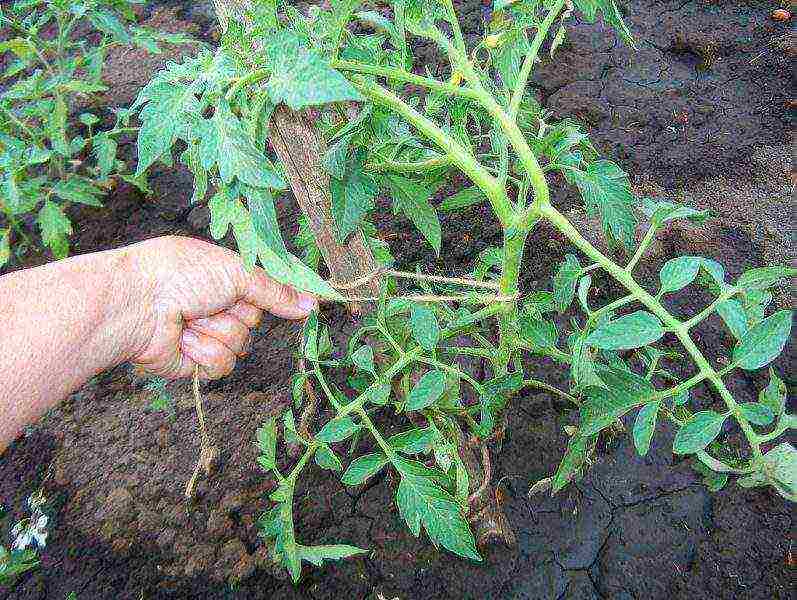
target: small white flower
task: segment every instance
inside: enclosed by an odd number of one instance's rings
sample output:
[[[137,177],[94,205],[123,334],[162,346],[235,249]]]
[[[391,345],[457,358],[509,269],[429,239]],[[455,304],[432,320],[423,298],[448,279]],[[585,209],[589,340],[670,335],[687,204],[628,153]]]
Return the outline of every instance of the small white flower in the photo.
[[[21,551],[27,549],[31,544],[33,537],[32,530],[26,529],[19,535],[16,538],[12,545],[12,550],[19,550]]]

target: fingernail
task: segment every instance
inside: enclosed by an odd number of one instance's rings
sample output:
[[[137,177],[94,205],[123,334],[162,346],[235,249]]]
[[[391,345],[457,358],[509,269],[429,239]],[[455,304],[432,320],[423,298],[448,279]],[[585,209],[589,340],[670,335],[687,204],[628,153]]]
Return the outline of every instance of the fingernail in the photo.
[[[296,304],[300,309],[308,313],[318,308],[318,304],[316,298],[313,296],[305,294],[299,294]]]

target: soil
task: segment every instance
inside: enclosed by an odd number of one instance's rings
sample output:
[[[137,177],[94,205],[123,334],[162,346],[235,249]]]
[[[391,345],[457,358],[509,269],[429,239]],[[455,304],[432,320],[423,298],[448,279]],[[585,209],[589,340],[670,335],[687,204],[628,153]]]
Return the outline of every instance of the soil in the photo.
[[[792,508],[769,490],[742,490],[734,485],[710,494],[687,464],[671,455],[672,431],[659,431],[646,458],[637,456],[627,434],[605,438],[585,479],[555,497],[525,495],[530,485],[555,470],[567,439],[561,428],[575,419],[566,406],[544,394],[528,394],[512,403],[507,437],[494,465],[504,509],[519,539],[515,548],[487,548],[480,566],[456,559],[411,536],[391,505],[393,483],[388,475],[359,491],[317,472],[306,481],[296,503],[297,531],[303,543],[345,542],[372,549],[365,557],[307,570],[297,588],[271,569],[253,523],[267,505],[264,499],[273,484],[255,468],[254,431],[265,417],[287,404],[296,325],[269,318],[255,334],[252,352],[228,378],[202,386],[208,422],[221,452],[218,473],[199,482],[197,499],[187,506],[182,494],[197,457],[196,416],[186,383],[172,384],[177,401],[174,417],[149,411],[142,380],[125,365],[97,377],[14,443],[0,461],[0,501],[19,519],[26,496],[43,484],[52,508],[51,535],[39,568],[0,597],[18,600],[61,599],[74,590],[80,600],[179,598],[356,598],[381,600],[430,598],[783,599],[794,596],[792,545],[795,534]],[[785,108],[789,80],[787,26],[768,19],[773,3],[641,2],[627,8],[629,26],[637,38],[637,52],[617,43],[601,24],[573,23],[556,67],[541,67],[535,76],[542,102],[557,115],[582,119],[601,151],[624,165],[640,194],[677,199],[714,210],[718,216],[699,229],[672,227],[663,232],[638,280],[650,282],[665,259],[687,253],[719,259],[732,279],[747,268],[771,262],[795,264],[792,183],[789,179],[787,131],[795,116]],[[110,248],[170,232],[206,237],[202,209],[189,210],[190,176],[165,169],[150,178],[154,194],[147,199],[125,184],[108,197],[105,209],[76,211],[75,253]],[[444,261],[469,269],[479,250],[499,240],[489,214],[474,208],[456,222],[444,223]],[[125,105],[169,54],[151,59],[127,49],[112,56],[108,75],[115,83],[110,105]],[[544,286],[569,246],[552,229],[540,226],[530,240],[523,289]],[[169,2],[145,15],[150,22],[212,38],[212,3]],[[403,265],[434,262],[405,221],[378,224]],[[733,340],[714,318],[699,328],[696,340],[713,362],[726,356]],[[728,381],[738,400],[752,400],[768,379],[765,371],[736,373]],[[588,231],[597,229],[577,206],[574,193],[558,182],[556,202]],[[671,305],[676,314],[695,314],[710,298],[697,291]],[[463,5],[469,35],[478,35],[483,5],[471,0]],[[590,302],[606,301],[618,290],[597,275]],[[773,366],[793,384],[794,344]],[[283,199],[280,209],[284,232],[296,229],[293,199]],[[566,374],[540,362],[534,375],[564,386]],[[325,315],[337,335],[351,325],[342,311]],[[779,306],[794,306],[793,287],[784,287],[775,298]],[[705,387],[694,394],[699,404],[708,407],[718,400]],[[31,255],[25,266],[47,260]]]

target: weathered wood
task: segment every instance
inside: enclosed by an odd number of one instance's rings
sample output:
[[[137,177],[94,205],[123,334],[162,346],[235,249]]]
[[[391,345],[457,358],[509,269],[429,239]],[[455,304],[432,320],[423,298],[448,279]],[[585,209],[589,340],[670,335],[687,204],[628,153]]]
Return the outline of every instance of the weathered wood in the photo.
[[[280,105],[274,112],[270,125],[271,129],[270,142],[285,167],[290,186],[302,211],[307,217],[319,248],[334,280],[343,283],[348,283],[373,272],[377,265],[362,232],[358,230],[351,235],[345,244],[339,244],[336,239],[331,212],[331,198],[329,177],[320,164],[326,150],[326,145],[305,114],[294,111]],[[358,296],[379,296],[379,282],[376,278],[352,292]]]
[[[270,123],[270,143],[285,167],[291,189],[301,210],[307,217],[318,246],[333,280],[342,284],[348,283],[374,272],[377,264],[362,232],[358,230],[342,244],[337,241],[331,211],[331,194],[329,177],[321,165],[321,161],[326,152],[326,144],[307,116],[282,105],[275,110]],[[222,31],[226,30],[230,17],[244,19],[251,0],[213,0]],[[379,296],[379,280],[375,278],[362,286],[345,292],[353,296]],[[359,306],[353,303],[351,310],[359,310]]]

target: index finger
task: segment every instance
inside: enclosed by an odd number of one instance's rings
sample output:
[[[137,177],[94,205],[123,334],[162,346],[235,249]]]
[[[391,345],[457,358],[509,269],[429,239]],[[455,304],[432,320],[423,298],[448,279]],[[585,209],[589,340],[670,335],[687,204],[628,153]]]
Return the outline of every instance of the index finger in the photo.
[[[306,318],[310,313],[318,307],[317,299],[312,295],[299,292],[294,288],[271,279],[262,268],[256,267],[249,275],[248,286],[242,299],[278,317],[295,320]]]

